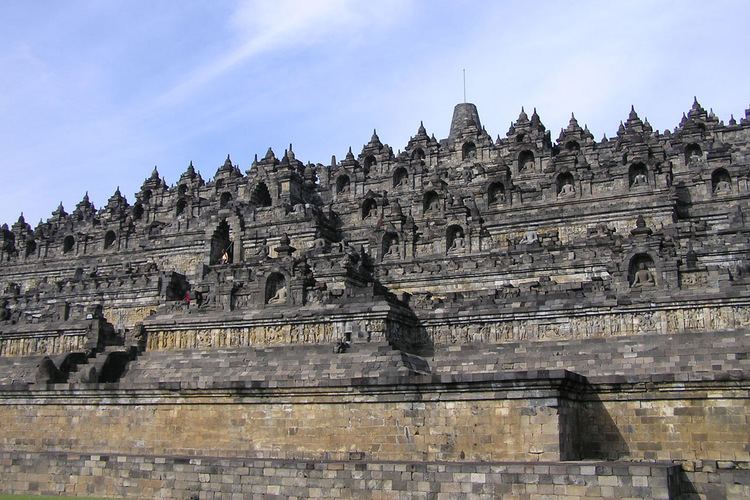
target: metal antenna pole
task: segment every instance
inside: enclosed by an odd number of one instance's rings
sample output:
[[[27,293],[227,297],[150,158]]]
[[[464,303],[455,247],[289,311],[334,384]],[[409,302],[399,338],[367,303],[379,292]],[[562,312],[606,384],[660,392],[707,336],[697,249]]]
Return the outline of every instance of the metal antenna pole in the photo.
[[[463,72],[463,102],[466,103],[466,71],[464,67]]]

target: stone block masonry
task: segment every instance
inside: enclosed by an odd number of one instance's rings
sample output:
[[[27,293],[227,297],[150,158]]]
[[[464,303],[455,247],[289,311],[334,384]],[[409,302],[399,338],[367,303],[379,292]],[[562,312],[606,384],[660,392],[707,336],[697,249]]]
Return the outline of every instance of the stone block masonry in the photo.
[[[154,456],[150,455],[43,453],[0,452],[0,473],[14,478],[3,485],[11,492],[32,492],[42,494],[93,495],[126,498],[221,499],[267,498],[466,499],[555,499],[564,500],[576,498],[671,499],[679,495],[679,467],[666,464],[634,464],[622,462],[582,462],[573,464],[562,462],[527,463],[521,462],[465,462],[461,463],[361,461],[354,457],[345,461],[317,461],[237,458]]]
[[[632,109],[614,137],[599,140],[573,116],[555,141],[536,113],[521,112],[506,134],[492,139],[471,103],[457,105],[447,139],[431,137],[423,125],[397,153],[374,133],[363,147],[325,165],[300,162],[291,146],[279,157],[270,149],[243,172],[229,157],[205,180],[192,163],[172,186],[155,169],[130,201],[118,190],[97,210],[86,195],[69,213],[62,205],[34,228],[22,217],[0,229],[0,490],[146,498],[348,497],[359,498],[748,498],[750,437],[750,112],[724,123],[696,101],[674,130],[656,131]]]

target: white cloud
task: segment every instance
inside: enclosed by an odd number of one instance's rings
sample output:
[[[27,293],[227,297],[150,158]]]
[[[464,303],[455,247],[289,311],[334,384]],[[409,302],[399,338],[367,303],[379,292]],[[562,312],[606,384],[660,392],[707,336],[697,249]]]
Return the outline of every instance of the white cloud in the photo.
[[[360,38],[367,29],[380,28],[398,18],[412,3],[406,0],[388,0],[374,3],[351,0],[249,0],[241,3],[228,20],[234,35],[231,46],[222,55],[197,67],[181,78],[181,82],[169,89],[156,100],[159,105],[178,104],[209,83],[227,74],[235,68],[262,54],[298,46],[309,46],[332,37],[349,37]]]

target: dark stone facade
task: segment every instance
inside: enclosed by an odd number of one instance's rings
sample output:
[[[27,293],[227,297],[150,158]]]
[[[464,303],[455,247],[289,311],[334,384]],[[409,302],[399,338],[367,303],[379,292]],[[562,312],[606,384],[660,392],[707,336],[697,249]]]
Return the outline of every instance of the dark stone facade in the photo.
[[[208,182],[190,165],[172,187],[154,170],[130,204],[117,189],[104,208],[96,209],[86,196],[69,215],[61,205],[34,229],[23,219],[0,229],[0,393],[3,406],[65,381],[74,392],[85,385],[104,398],[102,390],[133,391],[167,387],[191,394],[205,390],[317,390],[344,385],[373,389],[383,383],[408,400],[412,383],[439,394],[460,382],[470,391],[483,391],[504,372],[523,372],[524,381],[545,379],[544,370],[565,369],[581,374],[576,387],[548,404],[561,436],[546,450],[508,448],[506,458],[618,459],[682,461],[697,478],[701,460],[730,462],[743,471],[748,465],[747,402],[750,307],[750,114],[725,124],[696,102],[673,131],[656,132],[632,110],[614,138],[598,140],[573,117],[554,143],[537,113],[521,113],[505,135],[494,140],[482,126],[474,104],[457,104],[448,138],[439,141],[422,126],[397,154],[374,134],[361,151],[327,165],[300,162],[290,146],[279,160],[271,149],[244,173],[228,158]],[[657,410],[628,407],[627,402],[680,396],[673,385],[685,382],[706,416],[697,438],[664,439],[654,450],[634,435],[651,431]],[[725,422],[733,444],[723,451],[696,443],[713,432],[711,398],[733,401]],[[433,459],[455,460],[451,450],[427,453]],[[583,422],[588,419],[602,432],[586,436]],[[530,387],[524,397],[543,400]],[[678,422],[683,414],[665,403]]]
[[[191,165],[171,188],[155,169],[130,205],[117,189],[104,208],[96,210],[86,195],[69,215],[62,206],[34,229],[22,218],[0,231],[2,334],[12,334],[20,325],[86,317],[88,309],[100,308],[121,337],[139,323],[177,314],[282,317],[285,321],[324,315],[334,306],[355,315],[373,303],[381,304],[388,324],[379,333],[412,348],[433,344],[538,340],[747,326],[748,226],[746,222],[749,167],[747,153],[749,118],[724,124],[696,102],[674,131],[656,132],[632,110],[614,138],[598,141],[573,118],[554,143],[535,111],[530,118],[523,110],[504,138],[491,139],[472,104],[456,105],[449,137],[439,142],[422,127],[398,155],[375,134],[356,157],[350,150],[344,160],[327,166],[301,163],[290,147],[279,160],[271,149],[244,174],[228,158],[207,183]],[[323,336],[325,342],[340,340],[344,333],[364,335],[360,317],[359,327],[341,324]]]

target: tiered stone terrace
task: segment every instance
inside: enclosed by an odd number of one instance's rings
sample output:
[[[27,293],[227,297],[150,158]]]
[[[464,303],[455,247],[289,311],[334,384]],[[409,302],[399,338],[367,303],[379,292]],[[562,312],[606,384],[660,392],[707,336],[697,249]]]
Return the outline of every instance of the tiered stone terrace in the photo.
[[[279,160],[271,149],[243,174],[229,156],[207,182],[192,164],[171,187],[155,169],[130,204],[118,189],[98,211],[86,196],[69,214],[61,205],[33,229],[21,215],[15,225],[0,227],[0,454],[4,491],[125,497],[202,498],[278,497],[465,498],[750,498],[750,220],[750,115],[724,123],[696,101],[674,130],[656,131],[632,109],[614,138],[598,140],[573,117],[554,142],[537,113],[522,112],[504,137],[490,138],[473,104],[456,105],[448,139],[438,140],[423,127],[396,153],[374,133],[358,154],[325,165],[300,162],[290,146]]]

